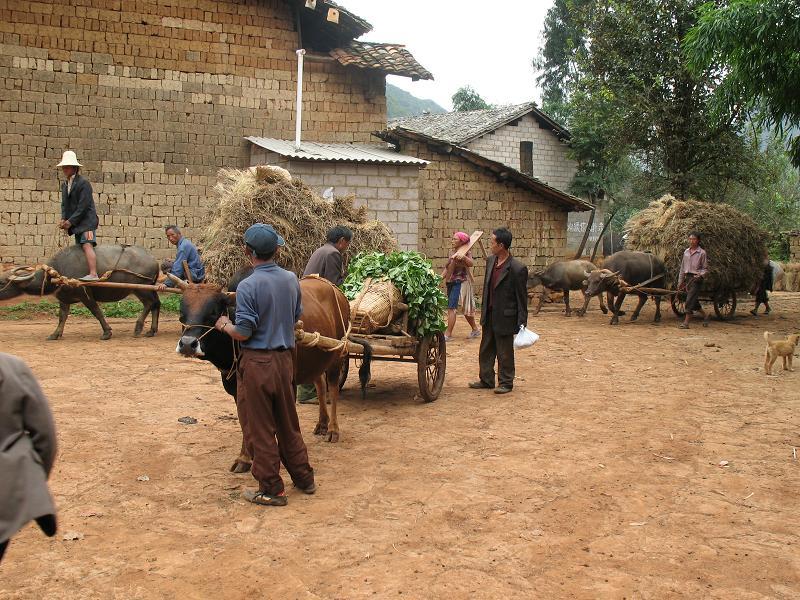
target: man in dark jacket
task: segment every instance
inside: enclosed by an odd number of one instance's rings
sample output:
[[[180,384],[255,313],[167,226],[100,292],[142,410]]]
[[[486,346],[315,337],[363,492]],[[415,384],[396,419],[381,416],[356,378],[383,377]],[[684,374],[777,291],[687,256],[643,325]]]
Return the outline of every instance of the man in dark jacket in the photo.
[[[349,228],[342,226],[337,226],[330,229],[327,234],[327,243],[315,251],[311,256],[304,271],[303,276],[317,274],[337,286],[341,286],[345,276],[343,264],[343,256],[351,242],[353,234]]]
[[[75,236],[76,244],[81,246],[86,257],[89,273],[80,279],[86,281],[99,280],[96,264],[96,255],[94,249],[96,245],[96,229],[99,223],[93,196],[93,191],[90,183],[78,172],[82,165],[78,162],[75,152],[67,150],[63,153],[62,160],[57,166],[62,168],[66,180],[61,186],[61,219],[59,226],[65,233]]]
[[[52,415],[46,398],[32,372],[23,361],[12,355],[0,353],[0,491],[0,561],[11,537],[31,520],[35,520],[46,535],[53,536],[56,531],[55,507],[47,486],[47,480],[54,463],[56,452],[56,435]]]
[[[327,231],[327,243],[314,251],[309,260],[303,274],[304,277],[309,275],[316,274],[337,286],[341,286],[346,275],[344,267],[343,255],[347,250],[352,240],[353,232],[345,226],[336,226]],[[297,399],[300,404],[319,404],[314,384],[302,384],[297,386]]]
[[[497,395],[510,392],[513,388],[515,373],[513,340],[520,327],[527,324],[527,289],[528,269],[510,255],[509,250],[512,240],[512,233],[507,228],[498,228],[492,233],[490,250],[493,255],[488,258],[483,288],[481,323],[483,327],[479,355],[480,380],[469,384],[470,389],[495,389],[495,359],[498,364],[498,387],[494,390]]]

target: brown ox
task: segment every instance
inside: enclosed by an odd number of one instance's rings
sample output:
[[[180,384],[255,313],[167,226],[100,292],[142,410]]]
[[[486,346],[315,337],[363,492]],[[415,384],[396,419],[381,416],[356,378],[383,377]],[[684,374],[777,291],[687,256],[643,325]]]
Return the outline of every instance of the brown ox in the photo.
[[[236,399],[236,379],[235,358],[239,348],[229,337],[213,328],[217,318],[226,313],[233,319],[235,299],[233,294],[239,282],[251,273],[252,269],[246,269],[234,276],[229,284],[227,292],[214,285],[178,283],[183,289],[180,320],[185,328],[175,351],[183,355],[209,361],[220,370],[226,391]],[[328,442],[338,442],[340,435],[337,414],[340,375],[346,356],[340,351],[327,351],[312,347],[298,346],[296,350],[294,379],[296,384],[314,383],[319,399],[319,418],[313,433],[325,435]],[[304,331],[339,340],[344,339],[350,318],[349,303],[341,291],[332,284],[320,278],[310,277],[300,280],[302,308],[301,318]],[[365,346],[364,361],[359,371],[362,393],[369,379],[371,348],[362,340],[357,340]],[[247,454],[243,440],[240,455],[230,469],[235,472],[246,472],[251,466],[251,457]],[[327,402],[328,393],[331,401],[331,413],[328,415]]]

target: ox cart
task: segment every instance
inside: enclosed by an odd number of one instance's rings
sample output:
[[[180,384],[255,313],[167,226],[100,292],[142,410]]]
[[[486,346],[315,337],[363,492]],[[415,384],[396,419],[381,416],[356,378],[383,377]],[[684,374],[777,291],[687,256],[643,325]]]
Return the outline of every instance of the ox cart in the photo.
[[[702,289],[700,295],[700,300],[712,303],[715,314],[720,320],[725,321],[732,319],[734,317],[737,305],[737,290],[723,289],[709,290]],[[684,318],[686,313],[685,307],[686,295],[685,291],[673,292],[671,299],[671,308],[675,315],[680,318]],[[738,290],[741,293],[747,290]]]
[[[446,367],[446,343],[442,332],[419,337],[407,333],[393,334],[351,334],[345,342],[303,331],[301,320],[297,325],[295,335],[298,345],[315,346],[330,350],[342,350],[347,356],[342,370],[339,385],[340,389],[344,386],[349,372],[349,360],[364,360],[364,341],[370,345],[372,361],[412,363],[417,365],[417,378],[420,397],[426,402],[431,402],[437,399],[443,387]]]

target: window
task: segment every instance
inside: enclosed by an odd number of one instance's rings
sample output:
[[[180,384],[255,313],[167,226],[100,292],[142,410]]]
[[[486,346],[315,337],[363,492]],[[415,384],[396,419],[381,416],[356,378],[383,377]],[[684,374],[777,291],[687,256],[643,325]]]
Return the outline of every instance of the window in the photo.
[[[520,144],[520,170],[524,175],[533,176],[533,156],[532,151],[533,143],[530,141],[522,141]]]

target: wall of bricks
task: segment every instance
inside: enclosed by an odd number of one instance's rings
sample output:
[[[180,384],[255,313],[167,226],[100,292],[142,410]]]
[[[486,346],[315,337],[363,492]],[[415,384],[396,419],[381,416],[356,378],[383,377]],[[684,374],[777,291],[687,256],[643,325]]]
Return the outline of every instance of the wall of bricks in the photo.
[[[795,232],[791,232],[788,236],[790,257],[790,262],[795,263],[800,263],[800,231]]]
[[[193,236],[207,213],[219,167],[245,167],[249,161],[248,135],[293,139],[297,36],[288,4],[282,0],[136,0],[81,0],[62,2],[48,1],[0,2],[0,262],[32,263],[50,254],[66,241],[55,226],[61,212],[56,165],[64,149],[75,149],[93,186],[100,216],[99,237],[101,243],[141,244],[160,258],[174,253],[163,236],[162,225],[175,222]],[[370,141],[370,132],[386,126],[385,76],[333,63],[306,61],[304,81],[303,126],[305,139],[341,142]]]
[[[433,261],[437,271],[444,267],[451,248],[450,243],[453,232],[461,230],[471,233],[479,229],[485,231],[484,244],[488,244],[488,235],[493,229],[503,226],[508,227],[514,236],[511,250],[513,255],[529,267],[546,265],[563,254],[567,233],[567,210],[507,182],[498,182],[492,174],[455,155],[434,153],[428,146],[410,142],[402,142],[400,152],[430,161],[429,165],[419,173],[419,196],[421,205],[419,231],[419,249]],[[475,253],[479,266],[474,273],[480,285],[483,275],[483,256],[479,249]]]
[[[420,170],[417,165],[400,165],[294,160],[253,145],[250,166],[268,164],[280,166],[321,194],[325,189],[333,187],[335,196],[355,196],[355,206],[366,206],[369,218],[381,221],[395,233],[400,248],[404,250],[418,250],[419,194],[418,182]]]
[[[520,142],[525,141],[533,142],[533,175],[552,186],[567,192],[578,165],[567,156],[567,145],[559,140],[551,130],[541,128],[536,120],[530,115],[526,115],[514,124],[508,124],[467,144],[466,147],[477,153],[520,170]]]

